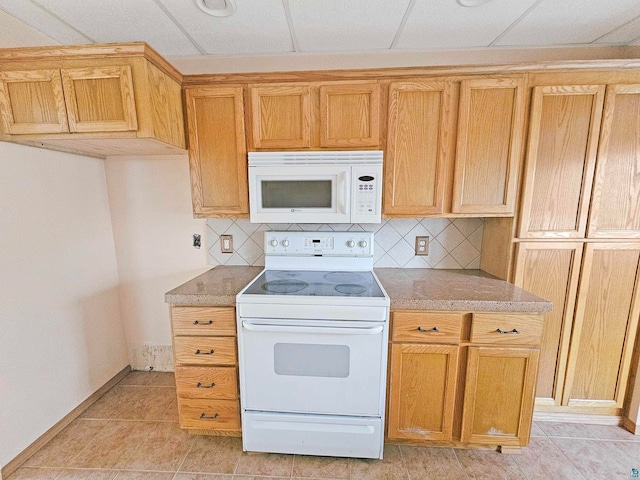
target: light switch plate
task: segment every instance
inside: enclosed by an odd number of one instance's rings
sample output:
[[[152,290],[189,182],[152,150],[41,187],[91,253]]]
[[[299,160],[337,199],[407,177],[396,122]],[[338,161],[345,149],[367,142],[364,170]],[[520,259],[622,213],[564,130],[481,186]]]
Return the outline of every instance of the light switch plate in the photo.
[[[415,236],[415,255],[425,256],[428,255],[429,240],[429,236]]]
[[[222,235],[220,236],[220,240],[221,252],[224,253],[233,253],[233,236],[231,235]]]

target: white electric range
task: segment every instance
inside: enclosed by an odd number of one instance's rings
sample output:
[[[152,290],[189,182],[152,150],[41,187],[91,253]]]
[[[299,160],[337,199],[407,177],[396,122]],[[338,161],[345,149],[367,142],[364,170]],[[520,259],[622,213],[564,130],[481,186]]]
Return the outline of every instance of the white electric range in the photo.
[[[389,298],[373,272],[373,234],[364,232],[265,232],[265,270],[237,295],[237,309],[243,448],[248,451],[371,458],[382,458],[386,383]]]

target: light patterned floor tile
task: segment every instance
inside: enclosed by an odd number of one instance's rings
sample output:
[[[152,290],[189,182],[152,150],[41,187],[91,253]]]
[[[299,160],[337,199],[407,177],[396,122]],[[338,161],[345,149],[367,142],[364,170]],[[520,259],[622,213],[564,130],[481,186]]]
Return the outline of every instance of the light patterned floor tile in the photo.
[[[293,477],[303,478],[304,477],[339,479],[347,479],[349,475],[348,458],[327,457],[296,455],[294,459],[293,472]]]
[[[526,478],[520,470],[512,456],[503,454],[493,450],[457,449],[454,452],[460,463],[464,471],[470,479],[485,480],[525,480]]]
[[[294,456],[290,455],[265,453],[253,453],[243,452],[239,458],[234,474],[271,476],[290,477],[292,472]]]
[[[233,474],[242,453],[242,442],[240,438],[232,437],[222,437],[196,436],[192,447],[183,463],[178,470],[182,472],[215,473],[222,473]]]

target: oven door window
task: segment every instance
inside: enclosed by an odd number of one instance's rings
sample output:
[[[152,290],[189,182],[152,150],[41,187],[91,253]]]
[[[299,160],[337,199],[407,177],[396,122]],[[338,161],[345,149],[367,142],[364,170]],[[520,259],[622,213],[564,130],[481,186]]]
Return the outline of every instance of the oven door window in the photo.
[[[278,412],[348,415],[380,415],[382,407],[383,364],[386,346],[384,331],[381,326],[370,326],[359,328],[333,328],[267,325],[243,321],[239,340],[242,348],[240,365],[243,396],[243,409]]]
[[[291,343],[275,343],[274,348],[274,370],[276,375],[284,375],[308,377],[348,378],[350,367],[350,348],[345,345],[326,345]]]

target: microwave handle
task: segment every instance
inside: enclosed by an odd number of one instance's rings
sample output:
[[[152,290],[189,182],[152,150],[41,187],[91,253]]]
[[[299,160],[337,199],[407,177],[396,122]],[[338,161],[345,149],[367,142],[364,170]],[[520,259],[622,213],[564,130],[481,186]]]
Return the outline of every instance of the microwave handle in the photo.
[[[245,330],[260,332],[291,333],[320,334],[360,335],[377,335],[383,331],[383,325],[381,325],[369,328],[345,328],[323,327],[299,326],[264,325],[254,324],[243,320],[242,325]]]
[[[342,172],[338,175],[337,184],[337,212],[346,215],[348,211],[350,187],[348,184],[349,180],[349,174],[346,172]]]

